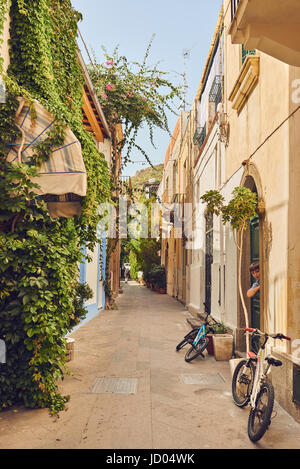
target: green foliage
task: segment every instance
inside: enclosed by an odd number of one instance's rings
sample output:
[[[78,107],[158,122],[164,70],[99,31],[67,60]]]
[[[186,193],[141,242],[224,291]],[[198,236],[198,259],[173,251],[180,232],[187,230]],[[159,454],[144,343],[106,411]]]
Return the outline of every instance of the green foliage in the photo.
[[[138,278],[139,265],[137,257],[137,253],[135,251],[131,250],[129,254],[130,272],[130,276],[133,280],[137,280]]]
[[[149,272],[148,273],[148,281],[156,287],[159,288],[165,289],[166,287],[166,270],[164,265],[157,264],[153,264],[155,265],[152,265]]]
[[[211,327],[211,331],[213,331],[213,334],[225,334],[229,332],[229,329],[224,323],[220,322],[222,323],[214,324]]]
[[[0,338],[5,341],[7,349],[7,364],[0,364],[0,409],[20,402],[29,407],[48,407],[53,414],[63,409],[69,397],[59,395],[57,379],[63,377],[63,369],[66,359],[65,335],[85,316],[84,300],[90,297],[91,293],[87,286],[78,285],[78,265],[82,260],[81,243],[92,249],[96,242],[97,210],[99,203],[107,199],[110,192],[108,169],[103,155],[97,151],[91,134],[86,131],[82,123],[82,94],[84,79],[77,58],[76,36],[79,13],[74,10],[69,0],[13,0],[9,2],[0,0],[0,37],[6,7],[11,3],[10,15],[11,19],[10,68],[5,76],[0,61],[0,72],[5,81],[8,90],[6,104],[0,106],[0,330]],[[32,183],[42,161],[48,160],[53,148],[64,143],[64,128],[69,126],[80,142],[88,175],[88,192],[83,204],[82,216],[76,219],[62,219],[54,220],[49,217],[46,204],[34,193],[38,186]],[[17,96],[23,96],[31,106],[31,117],[35,116],[34,101],[38,100],[56,119],[55,125],[43,142],[38,144],[29,163],[10,164],[6,160],[7,146],[20,135],[14,122],[18,105]]]
[[[207,204],[208,211],[213,213],[218,216],[221,215],[223,224],[230,223],[231,226],[238,231],[245,230],[251,218],[256,216],[257,198],[256,194],[247,188],[239,186],[234,189],[232,194],[233,196],[227,205],[224,202],[224,197],[216,190],[207,191],[201,198],[202,201]]]
[[[131,194],[133,200],[137,200],[141,198],[141,197],[145,192],[144,188],[144,184],[148,183],[150,179],[154,179],[157,183],[161,183],[164,168],[164,164],[160,164],[155,166],[144,169],[136,172],[135,176],[130,178],[132,187]]]

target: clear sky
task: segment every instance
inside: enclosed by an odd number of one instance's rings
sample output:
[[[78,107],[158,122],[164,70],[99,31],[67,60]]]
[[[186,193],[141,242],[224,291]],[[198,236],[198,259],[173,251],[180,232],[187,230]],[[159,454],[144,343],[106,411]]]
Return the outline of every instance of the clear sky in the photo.
[[[154,33],[155,37],[148,60],[148,65],[153,65],[160,61],[159,69],[170,73],[169,80],[177,82],[184,79],[178,74],[183,74],[184,70],[183,51],[190,50],[186,68],[188,88],[187,97],[187,102],[191,104],[198,88],[220,11],[222,0],[114,0],[110,2],[99,0],[72,0],[73,6],[83,14],[83,22],[79,24],[80,31],[89,49],[95,53],[101,63],[104,59],[101,45],[105,46],[109,53],[119,44],[119,54],[126,56],[129,61],[142,61],[148,44]],[[154,135],[155,149],[149,141],[148,134],[142,130],[139,137],[139,142],[149,155],[153,164],[158,164],[163,162],[170,138],[168,134],[159,130]],[[144,157],[137,152],[133,154],[133,159],[137,163],[128,165],[123,171],[123,175],[129,176],[134,175],[136,171],[148,167],[148,162],[143,166]],[[177,117],[169,113],[169,127],[172,132],[176,122]],[[80,40],[79,45],[86,61],[89,61]]]

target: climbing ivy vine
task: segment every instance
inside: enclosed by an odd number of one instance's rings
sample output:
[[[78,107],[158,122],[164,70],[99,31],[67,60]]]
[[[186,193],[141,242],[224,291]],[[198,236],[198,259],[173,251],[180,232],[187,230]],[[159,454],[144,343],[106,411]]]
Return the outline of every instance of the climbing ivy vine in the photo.
[[[3,70],[3,61],[0,62],[0,73],[7,90],[6,103],[0,106],[0,338],[6,345],[6,363],[0,365],[0,408],[5,408],[17,403],[22,403],[29,407],[48,407],[52,413],[57,413],[65,407],[68,397],[60,394],[57,381],[64,376],[66,358],[65,335],[87,314],[80,300],[89,298],[91,294],[90,288],[78,284],[78,265],[82,258],[81,245],[93,248],[97,242],[96,229],[99,218],[97,211],[98,204],[109,198],[110,186],[108,169],[103,155],[97,151],[91,134],[86,131],[82,123],[82,104],[83,76],[77,57],[77,24],[81,16],[73,8],[70,0],[0,0],[0,38],[2,34],[6,12],[10,10],[10,66],[5,74]],[[53,149],[64,142],[64,131],[68,125],[81,143],[88,179],[88,191],[83,203],[82,215],[75,219],[62,219],[54,220],[49,217],[46,204],[35,195],[37,185],[31,181],[37,174],[41,162],[47,160]],[[17,96],[24,97],[31,107],[31,118],[35,117],[34,103],[37,99],[56,119],[55,126],[44,141],[37,145],[29,163],[7,163],[7,146],[19,136],[19,131],[15,124],[15,117],[18,106]]]

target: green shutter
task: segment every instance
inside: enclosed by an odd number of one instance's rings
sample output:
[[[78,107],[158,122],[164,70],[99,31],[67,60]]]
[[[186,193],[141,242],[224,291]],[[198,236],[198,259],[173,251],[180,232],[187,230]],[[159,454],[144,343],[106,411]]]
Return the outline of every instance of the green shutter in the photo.
[[[244,63],[248,55],[255,55],[256,53],[256,49],[250,50],[245,49],[243,44],[242,47],[242,64]]]

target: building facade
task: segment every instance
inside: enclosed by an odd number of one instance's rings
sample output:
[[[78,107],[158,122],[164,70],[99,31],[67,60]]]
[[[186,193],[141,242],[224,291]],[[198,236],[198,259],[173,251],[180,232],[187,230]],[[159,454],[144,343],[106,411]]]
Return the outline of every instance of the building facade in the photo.
[[[188,181],[188,176],[190,169],[190,111],[182,111],[177,121],[170,144],[165,155],[165,166],[161,183],[157,193],[161,194],[163,219],[162,233],[162,264],[166,266],[167,284],[167,293],[184,303],[186,302],[186,294],[187,289],[186,280],[187,251],[185,245],[185,238],[182,236],[185,213],[184,215],[184,208],[186,200]]]
[[[252,260],[259,260],[261,269],[261,281],[260,304],[248,303],[249,318],[252,326],[270,332],[281,332],[291,337],[291,343],[274,341],[271,351],[283,361],[285,373],[275,370],[273,378],[277,397],[285,408],[300,421],[300,384],[299,353],[297,345],[300,335],[300,319],[298,314],[300,295],[300,266],[299,235],[296,227],[299,220],[299,212],[296,201],[299,193],[299,129],[300,119],[299,106],[300,48],[297,39],[300,30],[296,27],[300,14],[299,5],[297,1],[281,2],[251,2],[243,0],[236,2],[225,0],[224,5],[224,28],[227,33],[226,50],[226,89],[225,110],[230,128],[230,137],[226,155],[226,178],[228,188],[233,176],[239,174],[240,185],[245,186],[257,193],[259,207],[256,219],[252,221],[245,237],[246,247],[243,262],[246,267]],[[240,329],[244,326],[239,302],[237,312],[237,348],[242,349]],[[249,276],[245,268],[243,278],[244,290],[249,284]]]
[[[296,1],[274,3],[243,0],[224,0],[198,90],[190,113],[191,131],[188,144],[192,158],[192,175],[184,191],[189,193],[193,206],[193,230],[192,243],[186,244],[187,272],[185,279],[178,274],[178,266],[182,266],[177,250],[182,240],[177,239],[172,223],[169,228],[171,238],[162,242],[162,262],[169,266],[168,293],[184,302],[189,311],[196,316],[202,315],[205,310],[210,312],[214,318],[225,323],[234,333],[236,356],[243,356],[245,352],[245,320],[238,287],[238,251],[232,229],[227,225],[223,225],[219,217],[209,215],[200,199],[207,190],[216,189],[223,195],[225,202],[229,202],[236,187],[245,186],[257,195],[257,210],[244,235],[241,281],[250,326],[271,333],[281,332],[291,337],[291,341],[271,341],[269,350],[284,363],[281,370],[275,369],[272,374],[276,397],[284,408],[300,422],[300,318],[298,313],[300,298],[300,248],[297,227],[300,215],[297,206],[300,184],[299,134],[300,116],[300,80],[298,31],[296,26],[300,12]],[[169,199],[177,193],[178,181],[184,178],[184,168],[167,157],[165,166],[164,189]],[[252,282],[248,266],[255,261],[260,263],[261,287],[260,298],[248,299],[246,293]],[[176,137],[173,133],[173,140],[180,142],[178,128]],[[172,140],[166,156],[171,153],[170,148],[176,149]],[[283,34],[289,27],[293,37]],[[178,162],[179,150],[173,159]]]

